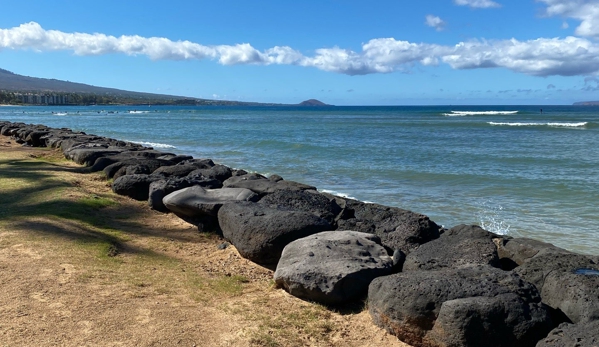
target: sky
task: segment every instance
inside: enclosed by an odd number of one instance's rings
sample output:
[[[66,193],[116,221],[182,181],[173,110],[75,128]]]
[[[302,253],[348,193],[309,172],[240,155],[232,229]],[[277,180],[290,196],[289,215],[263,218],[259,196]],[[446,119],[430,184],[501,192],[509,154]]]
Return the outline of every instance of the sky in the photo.
[[[0,12],[0,68],[28,76],[58,79],[126,90],[213,99],[283,103],[296,103],[313,98],[333,105],[427,105],[570,104],[577,101],[599,100],[599,0],[318,0],[289,1],[283,0],[227,0],[213,1],[191,0],[99,1],[77,0],[29,0],[25,2],[6,0]]]

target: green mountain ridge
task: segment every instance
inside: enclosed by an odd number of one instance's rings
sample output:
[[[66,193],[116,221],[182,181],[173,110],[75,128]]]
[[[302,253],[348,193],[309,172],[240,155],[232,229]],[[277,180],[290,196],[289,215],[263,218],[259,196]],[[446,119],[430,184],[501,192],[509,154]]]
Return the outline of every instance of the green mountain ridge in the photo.
[[[164,105],[204,105],[227,106],[275,106],[284,104],[250,102],[204,99],[189,97],[129,91],[112,88],[99,87],[87,84],[53,79],[39,78],[20,75],[0,68],[0,104],[58,105],[120,104],[133,105],[139,104]],[[325,104],[313,98],[296,105],[321,106]]]

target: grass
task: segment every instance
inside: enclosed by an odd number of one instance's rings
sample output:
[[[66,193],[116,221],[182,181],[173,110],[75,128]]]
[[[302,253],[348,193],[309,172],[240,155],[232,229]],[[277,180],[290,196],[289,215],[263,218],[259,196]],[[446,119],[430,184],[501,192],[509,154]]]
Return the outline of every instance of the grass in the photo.
[[[145,203],[135,201],[112,194],[101,174],[85,173],[76,165],[63,159],[59,153],[51,150],[34,151],[34,156],[17,155],[0,151],[0,251],[18,246],[44,254],[42,265],[50,269],[50,264],[74,264],[73,281],[86,290],[83,295],[96,296],[96,291],[110,291],[116,297],[122,296],[130,301],[120,302],[123,306],[135,303],[167,301],[198,311],[210,314],[217,313],[236,324],[241,333],[232,339],[232,344],[273,347],[278,346],[306,346],[357,345],[345,342],[345,334],[341,342],[330,339],[343,328],[339,323],[347,321],[336,313],[323,306],[291,298],[275,287],[271,277],[245,263],[231,246],[225,250],[218,250],[217,245],[223,242],[213,234],[199,233],[191,228],[170,226],[171,230],[164,230],[154,217],[164,218],[149,211]],[[186,320],[190,317],[183,314],[177,318]]]

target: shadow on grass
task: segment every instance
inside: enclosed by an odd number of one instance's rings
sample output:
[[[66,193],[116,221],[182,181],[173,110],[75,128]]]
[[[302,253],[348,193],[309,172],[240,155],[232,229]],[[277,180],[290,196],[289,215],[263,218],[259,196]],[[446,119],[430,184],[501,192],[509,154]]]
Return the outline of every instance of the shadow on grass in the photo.
[[[126,234],[161,237],[167,239],[176,239],[186,242],[191,242],[192,237],[165,232],[159,228],[150,227],[134,222],[148,212],[141,207],[123,208],[117,203],[109,192],[95,194],[80,187],[72,176],[61,175],[61,172],[80,173],[83,169],[76,167],[69,167],[37,160],[17,159],[13,160],[0,160],[0,223],[14,227],[64,238],[79,243],[97,246],[100,251],[104,247],[107,254],[126,253],[147,253],[148,251],[126,245]]]

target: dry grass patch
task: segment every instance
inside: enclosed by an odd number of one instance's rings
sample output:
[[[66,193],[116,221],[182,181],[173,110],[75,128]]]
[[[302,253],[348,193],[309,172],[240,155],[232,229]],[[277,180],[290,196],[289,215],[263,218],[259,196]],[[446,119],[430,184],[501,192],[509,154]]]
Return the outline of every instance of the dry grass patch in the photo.
[[[13,145],[0,148],[0,287],[0,346],[38,345],[49,346],[275,346],[405,346],[372,324],[367,312],[358,310],[343,314],[293,297],[274,287],[271,271],[243,259],[233,246],[218,249],[222,241],[217,235],[197,233],[197,229],[176,217],[151,211],[146,204],[113,194],[101,174],[89,174],[54,150],[24,148]]]

